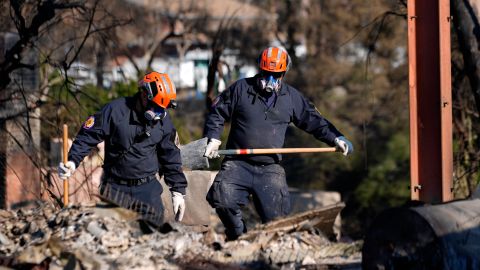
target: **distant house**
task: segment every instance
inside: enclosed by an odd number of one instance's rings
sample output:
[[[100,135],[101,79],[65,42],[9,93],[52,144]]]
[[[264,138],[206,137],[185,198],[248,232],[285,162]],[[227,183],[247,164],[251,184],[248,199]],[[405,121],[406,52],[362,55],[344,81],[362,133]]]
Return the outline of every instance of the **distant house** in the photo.
[[[184,38],[173,37],[165,41],[161,51],[150,54],[146,48],[147,38],[132,38],[133,34],[121,32],[129,46],[130,56],[120,53],[108,61],[105,68],[104,81],[104,86],[108,87],[116,82],[138,79],[137,70],[132,61],[143,70],[147,67],[149,58],[152,58],[151,69],[161,72],[166,72],[171,76],[179,90],[180,98],[187,98],[201,95],[207,91],[207,82],[208,66],[212,55],[210,38],[203,33],[188,33],[188,47]],[[214,0],[208,1],[204,0],[192,1],[183,0],[170,2],[150,0],[123,0],[131,4],[142,7],[141,9],[150,12],[158,11],[160,18],[178,16],[180,13],[188,19],[204,16],[208,16],[208,24],[204,28],[214,32],[224,18],[231,18],[244,25],[251,25],[258,22],[260,18],[265,19],[261,9],[251,4],[247,1],[227,0]],[[253,65],[245,65],[241,63],[238,51],[226,48],[223,52],[221,60],[224,65],[222,69],[223,77],[217,78],[218,82],[217,88],[220,92],[233,80],[255,74],[257,68]],[[182,32],[185,26],[180,19],[175,25],[174,32]],[[167,28],[160,30],[166,33],[172,29]],[[167,22],[158,23],[160,27],[164,26]],[[272,15],[271,20],[277,18]]]
[[[230,0],[201,0],[193,1],[189,0],[169,1],[143,0],[122,0],[128,3],[129,7],[143,13],[141,20],[147,30],[142,29],[138,22],[115,29],[118,37],[110,59],[106,59],[102,68],[102,78],[101,82],[105,88],[110,88],[114,83],[135,80],[150,66],[152,70],[168,73],[176,84],[178,91],[179,99],[188,99],[196,97],[202,97],[207,90],[208,65],[212,57],[211,44],[213,42],[209,36],[216,32],[221,23],[230,18],[236,22],[232,25],[250,26],[262,22],[271,22],[276,19],[276,15],[265,16],[265,12],[248,1]],[[225,47],[220,60],[221,70],[216,79],[216,89],[220,92],[236,79],[254,75],[257,69],[252,60],[249,65],[244,65],[245,59],[239,59],[239,51]],[[83,85],[87,83],[97,84],[97,64],[94,59],[89,62],[81,59],[71,67],[70,76],[75,79],[78,85]],[[186,30],[194,22],[198,19],[203,22],[204,17],[207,25],[202,25],[202,30]]]

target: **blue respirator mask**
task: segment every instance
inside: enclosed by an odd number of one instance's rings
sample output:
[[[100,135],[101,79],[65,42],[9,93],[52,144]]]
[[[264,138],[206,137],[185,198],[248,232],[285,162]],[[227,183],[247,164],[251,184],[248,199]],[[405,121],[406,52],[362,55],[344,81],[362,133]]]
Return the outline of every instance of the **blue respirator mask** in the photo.
[[[276,92],[280,89],[281,81],[281,76],[278,76],[268,75],[264,77],[261,77],[260,80],[260,84],[261,88],[267,92]]]

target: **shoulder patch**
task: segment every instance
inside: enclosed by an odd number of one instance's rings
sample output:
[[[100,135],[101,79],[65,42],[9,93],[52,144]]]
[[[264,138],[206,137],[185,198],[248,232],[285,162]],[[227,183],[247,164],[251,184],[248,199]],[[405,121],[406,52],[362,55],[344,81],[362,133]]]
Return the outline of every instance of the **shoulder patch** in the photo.
[[[89,129],[93,127],[95,123],[95,117],[93,116],[91,116],[84,122],[83,127],[85,129]]]

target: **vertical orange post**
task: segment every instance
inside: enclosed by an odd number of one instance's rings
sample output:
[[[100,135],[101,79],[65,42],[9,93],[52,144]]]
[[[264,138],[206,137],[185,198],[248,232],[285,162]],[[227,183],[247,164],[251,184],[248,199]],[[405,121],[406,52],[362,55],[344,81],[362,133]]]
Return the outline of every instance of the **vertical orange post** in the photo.
[[[408,0],[408,38],[409,82],[410,110],[410,141],[411,163],[411,199],[432,203],[448,201],[452,199],[453,156],[452,145],[452,121],[450,43],[450,19],[449,0]]]
[[[68,161],[68,127],[65,123],[63,126],[63,162],[65,165]],[[63,198],[64,206],[68,205],[69,201],[69,186],[68,179],[64,179],[63,182],[64,191],[63,192]]]
[[[441,116],[442,130],[441,134],[442,150],[442,201],[449,201],[453,199],[453,138],[452,126],[453,122],[452,113],[452,96],[451,61],[451,37],[450,28],[451,30],[450,0],[441,0],[439,3],[439,22],[440,44],[440,80],[441,102]]]

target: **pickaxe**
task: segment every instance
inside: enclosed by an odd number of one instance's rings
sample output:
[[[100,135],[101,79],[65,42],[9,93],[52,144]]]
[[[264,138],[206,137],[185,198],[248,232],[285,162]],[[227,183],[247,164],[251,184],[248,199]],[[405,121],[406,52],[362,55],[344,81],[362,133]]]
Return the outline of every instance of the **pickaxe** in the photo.
[[[207,158],[203,156],[207,144],[208,138],[203,138],[198,140],[191,142],[185,145],[180,146],[182,161],[183,166],[192,170],[199,169],[204,169],[209,168],[209,163]],[[221,155],[239,155],[262,154],[275,154],[298,153],[306,153],[329,152],[336,152],[338,151],[336,147],[327,147],[323,148],[280,148],[258,149],[232,149],[220,150],[217,152]]]

